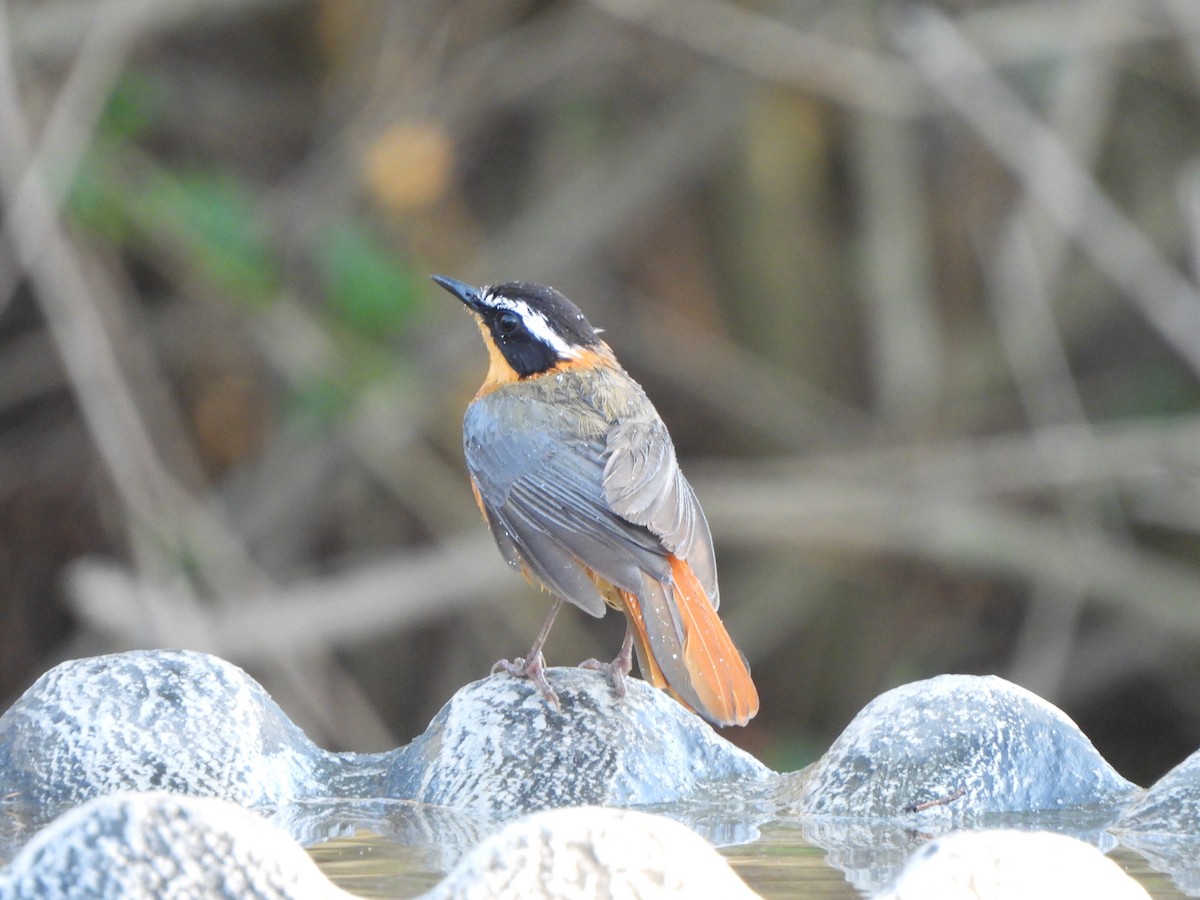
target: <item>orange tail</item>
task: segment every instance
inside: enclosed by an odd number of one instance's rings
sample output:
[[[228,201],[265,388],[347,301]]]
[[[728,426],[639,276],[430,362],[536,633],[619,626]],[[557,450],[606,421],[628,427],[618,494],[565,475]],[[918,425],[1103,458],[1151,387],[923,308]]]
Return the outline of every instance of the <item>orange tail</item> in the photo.
[[[667,691],[683,704],[717,725],[746,724],[759,710],[759,698],[745,660],[732,641],[693,571],[686,561],[673,556],[670,560],[672,575],[671,596],[666,594],[665,586],[647,576],[646,591],[640,596],[621,591],[627,614],[636,634],[639,663],[645,680]]]

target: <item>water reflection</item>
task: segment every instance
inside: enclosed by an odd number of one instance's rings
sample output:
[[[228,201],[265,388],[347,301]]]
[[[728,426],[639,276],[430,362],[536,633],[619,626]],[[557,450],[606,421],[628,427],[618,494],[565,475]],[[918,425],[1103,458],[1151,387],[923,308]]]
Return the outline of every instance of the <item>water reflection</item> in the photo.
[[[890,882],[913,851],[934,835],[911,821],[877,821],[825,818],[773,819],[754,803],[735,812],[691,802],[653,810],[689,824],[718,846],[740,876],[763,897],[853,898],[869,896]],[[465,813],[438,806],[391,800],[341,800],[296,803],[275,812],[270,818],[307,848],[319,866],[340,888],[365,897],[414,897],[434,886],[467,851],[502,826],[504,817]],[[1200,897],[1200,841],[1172,836],[1121,834],[1119,838],[1102,828],[1109,811],[1097,809],[1024,816],[996,816],[974,827],[1016,827],[1057,831],[1085,840],[1109,854],[1155,898]],[[0,806],[0,863],[35,830],[30,816],[11,803]]]
[[[310,854],[337,886],[365,897],[413,897],[435,885],[469,846],[502,825],[499,821],[469,821],[460,815],[416,804],[371,802],[333,804],[289,812],[289,829],[299,827],[323,842],[310,847]],[[761,823],[753,828],[754,840],[722,847],[720,851],[752,889],[767,898],[857,898],[869,896],[891,882],[911,853],[933,835],[902,824],[844,820],[792,820]],[[990,827],[1032,827],[1064,833],[1083,839],[1108,853],[1155,898],[1163,900],[1200,895],[1195,880],[1184,894],[1171,878],[1152,866],[1154,846],[1138,847],[1149,858],[1144,858],[1094,826],[1098,811],[1038,816],[1036,823],[1010,815],[985,823]],[[1197,859],[1195,842],[1184,849],[1192,857],[1179,857],[1177,847],[1165,862],[1176,864],[1183,858]],[[730,824],[713,822],[710,839]],[[674,819],[688,819],[677,810]]]
[[[861,896],[847,881],[842,873],[828,864],[825,851],[804,841],[802,830],[793,825],[777,823],[763,829],[760,839],[751,844],[725,848],[721,851],[742,878],[756,891],[766,898],[812,897],[817,898],[857,898]]]
[[[1138,878],[1153,893],[1148,880],[1151,875],[1160,880],[1167,880],[1160,872],[1169,872],[1174,885],[1187,896],[1200,897],[1200,839],[1194,836],[1136,834],[1121,836],[1122,843],[1137,853],[1126,851],[1148,875]]]

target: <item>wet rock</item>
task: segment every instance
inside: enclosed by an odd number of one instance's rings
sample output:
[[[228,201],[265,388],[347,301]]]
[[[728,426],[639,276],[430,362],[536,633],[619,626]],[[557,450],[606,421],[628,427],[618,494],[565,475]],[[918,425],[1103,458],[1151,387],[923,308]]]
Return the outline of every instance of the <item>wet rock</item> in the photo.
[[[1146,891],[1111,860],[1087,843],[1055,833],[1006,830],[982,830],[951,833],[930,841],[916,851],[893,886],[875,900],[1032,900],[1036,898],[1083,897],[1110,900],[1150,900]]]
[[[559,711],[550,706],[527,680],[498,675],[468,685],[455,694],[422,735],[408,747],[408,765],[393,772],[386,793],[459,808],[511,813],[586,804],[629,806],[663,803],[734,785],[749,792],[763,787],[774,773],[717,735],[712,728],[665,694],[642,681],[629,679],[625,698],[617,697],[608,679],[598,672],[556,667],[546,672],[561,701]]]
[[[199,652],[140,651],[67,662],[46,673],[0,719],[0,793],[11,801],[51,812],[117,791],[165,790],[183,794],[220,797],[247,806],[276,806],[304,797],[407,799],[509,817],[538,809],[591,803],[623,806],[669,802],[731,784],[764,784],[773,774],[670,698],[638,680],[630,680],[625,698],[618,698],[602,674],[574,669],[553,669],[547,674],[560,692],[561,710],[552,710],[527,681],[498,675],[463,687],[412,744],[383,754],[333,754],[316,747],[252,678],[232,664]]]
[[[917,822],[911,817],[886,819],[835,817],[810,817],[800,820],[799,827],[806,843],[824,849],[826,862],[843,873],[848,883],[865,895],[881,891],[896,879],[912,855],[932,838],[964,826],[950,817],[921,819]],[[969,827],[1031,831],[1052,831],[1096,847],[1102,852],[1109,852],[1118,845],[1117,839],[1102,828],[1112,817],[1111,810],[1075,809],[1056,812],[1040,811],[992,815],[971,819]]]
[[[584,900],[617,897],[661,898],[686,897],[757,898],[720,855],[698,835],[670,819],[641,812],[594,807],[577,807],[537,813],[512,823],[477,847],[435,888],[425,896],[426,900],[463,900],[474,897],[507,900],[568,897]]]
[[[226,898],[230,900],[341,900],[352,897],[332,884],[300,845],[257,813],[220,799],[151,792],[117,794],[94,799],[62,815],[35,836],[0,874],[0,900],[35,897],[47,900],[84,896],[101,900],[150,897]],[[424,900],[483,897],[493,900],[564,897],[580,898],[717,896],[734,899],[755,897],[720,855],[698,835],[670,819],[640,812],[589,807],[540,812],[516,821],[476,846]]]
[[[1200,836],[1200,751],[1197,751],[1162,777],[1141,797],[1124,810],[1115,825],[1117,829],[1128,832]]]
[[[347,798],[304,801],[263,812],[269,821],[287,833],[302,846],[310,848],[329,841],[350,839],[362,831],[377,836],[381,843],[389,847],[404,847],[406,859],[424,861],[429,871],[446,872],[474,846],[501,827],[502,823],[495,818],[460,810],[403,800]]]
[[[1151,868],[1169,875],[1176,887],[1189,896],[1200,896],[1200,834],[1161,834],[1132,832],[1120,834],[1121,844],[1144,858]]]
[[[1084,807],[1117,806],[1139,789],[1118,775],[1065,713],[1030,692],[995,676],[945,675],[889,690],[862,709],[817,764],[784,779],[778,795],[782,806],[793,814],[882,818],[909,817],[958,821],[989,814]]]
[[[1121,845],[1143,857],[1152,869],[1167,874],[1182,893],[1190,897],[1200,897],[1200,834],[1194,832],[1186,835],[1173,835],[1154,833],[1120,833],[1119,838]]]
[[[562,703],[554,710],[527,681],[499,674],[465,686],[446,704],[423,735],[404,747],[380,754],[333,754],[315,747],[251,678],[231,664],[197,652],[143,651],[69,662],[47,673],[0,720],[0,860],[12,853],[44,819],[26,819],[14,810],[33,808],[42,816],[117,791],[167,790],[269,809],[274,821],[305,844],[348,833],[356,823],[428,853],[432,871],[446,871],[503,823],[527,812],[580,805],[649,806],[723,845],[751,841],[767,818],[801,830],[858,889],[873,892],[893,881],[917,840],[964,826],[1058,829],[1104,847],[1117,840],[1106,831],[1124,805],[1121,839],[1154,861],[1169,838],[1170,852],[1196,859],[1197,761],[1191,759],[1136,803],[1140,791],[1113,771],[1063,712],[998,677],[945,676],[891,690],[866,706],[818,763],[799,773],[779,776],[732,745],[666,695],[635,679],[619,699],[604,675],[579,669],[548,671]],[[1154,831],[1188,824],[1190,844]],[[1169,869],[1181,885],[1197,878],[1185,865]]]
[[[1179,889],[1190,896],[1200,896],[1200,751],[1197,751],[1161,778],[1140,798],[1123,811],[1114,826],[1121,843],[1140,854],[1155,868],[1169,874]]]
[[[80,897],[108,900],[163,897],[224,898],[231,900],[340,900],[352,897],[332,885],[298,843],[254,812],[224,800],[152,792],[115,794],[90,801],[64,814],[33,837],[0,875],[0,900],[37,897],[46,900]]]
[[[155,650],[123,653],[65,662],[44,675],[0,718],[0,795],[52,812],[115,792],[159,790],[223,798],[247,806],[283,803],[295,797],[322,793],[324,756],[253,679],[236,666],[210,655],[184,651]]]

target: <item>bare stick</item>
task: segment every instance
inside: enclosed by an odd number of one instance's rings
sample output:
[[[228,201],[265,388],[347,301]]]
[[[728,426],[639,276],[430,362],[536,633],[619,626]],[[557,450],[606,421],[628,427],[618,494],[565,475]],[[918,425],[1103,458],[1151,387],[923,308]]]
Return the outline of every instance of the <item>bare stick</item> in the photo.
[[[1164,259],[1144,233],[1125,215],[1061,141],[993,71],[987,61],[950,20],[929,6],[910,11],[898,33],[903,49],[955,113],[978,133],[998,159],[1011,169],[1031,196],[1038,200],[1052,223],[1067,234],[1105,275],[1126,294],[1167,345],[1200,374],[1200,291]]]

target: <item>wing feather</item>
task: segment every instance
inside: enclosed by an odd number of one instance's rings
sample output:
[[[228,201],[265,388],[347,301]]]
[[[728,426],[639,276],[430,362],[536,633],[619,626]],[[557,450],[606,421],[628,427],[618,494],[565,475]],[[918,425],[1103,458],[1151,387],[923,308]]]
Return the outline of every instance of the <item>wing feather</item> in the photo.
[[[511,402],[492,393],[469,406],[464,446],[467,465],[494,537],[503,555],[513,564],[519,564],[539,583],[593,615],[602,615],[605,605],[589,573],[595,573],[621,589],[640,591],[644,571],[660,579],[670,578],[670,564],[660,538],[647,528],[616,513],[605,499],[603,485],[605,443],[601,438],[591,441],[571,440],[553,430],[562,421],[548,415],[544,404],[531,403],[515,410],[500,404]],[[505,427],[505,416],[523,415],[522,428]]]
[[[605,497],[612,510],[629,521],[646,527],[659,538],[668,552],[689,562],[715,609],[719,604],[719,590],[711,534],[705,517],[693,490],[679,468],[672,442],[665,426],[651,408],[647,414],[620,421],[608,432],[606,444],[606,462],[603,480]]]

